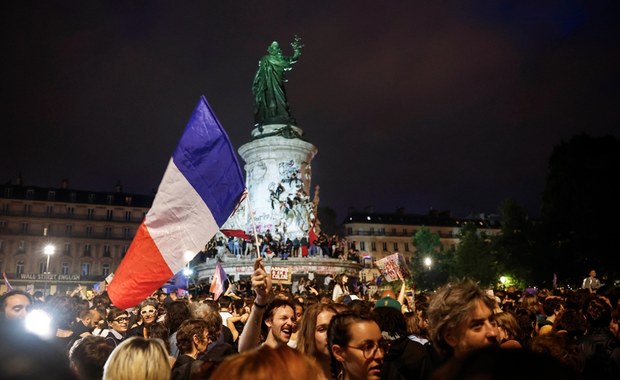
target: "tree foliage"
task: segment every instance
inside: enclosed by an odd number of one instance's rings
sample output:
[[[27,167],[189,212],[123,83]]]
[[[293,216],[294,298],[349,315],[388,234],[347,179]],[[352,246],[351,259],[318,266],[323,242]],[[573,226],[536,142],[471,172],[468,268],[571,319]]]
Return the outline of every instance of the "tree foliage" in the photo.
[[[459,234],[460,242],[455,252],[454,265],[454,275],[458,277],[468,277],[476,279],[484,286],[491,286],[495,285],[497,276],[497,263],[491,249],[491,242],[489,237],[484,232],[478,231],[477,224],[469,222],[463,225]]]
[[[548,269],[558,273],[558,277],[571,279],[574,284],[591,269],[596,269],[603,278],[608,277],[609,281],[620,276],[620,255],[616,254],[615,241],[612,239],[620,229],[620,151],[620,141],[612,136],[595,138],[585,135],[579,135],[555,147],[549,160],[548,173],[542,199],[542,220],[549,260],[546,264],[552,266]]]
[[[432,232],[429,227],[423,226],[416,231],[412,239],[416,250],[413,256],[411,267],[414,280],[419,288],[430,289],[440,280],[439,274],[441,262],[440,246],[441,248],[440,236],[436,233]],[[424,261],[427,257],[432,261],[431,265],[426,265]]]
[[[536,283],[533,267],[532,263],[537,262],[534,258],[535,247],[536,241],[534,235],[533,225],[529,219],[526,210],[512,199],[506,199],[499,208],[500,213],[501,233],[492,238],[491,254],[497,258],[497,267],[498,275],[509,275],[523,283],[530,284]]]

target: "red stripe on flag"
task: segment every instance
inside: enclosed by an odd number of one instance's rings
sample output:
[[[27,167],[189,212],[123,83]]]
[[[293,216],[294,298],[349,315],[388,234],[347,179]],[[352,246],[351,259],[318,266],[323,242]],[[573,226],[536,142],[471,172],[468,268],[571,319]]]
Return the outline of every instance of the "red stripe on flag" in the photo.
[[[140,226],[127,252],[120,265],[114,274],[114,278],[108,288],[108,294],[114,306],[124,309],[132,307],[138,304],[147,298],[164,283],[174,275],[165,261],[150,235],[148,230],[143,222]],[[124,279],[124,281],[115,281],[115,279]]]

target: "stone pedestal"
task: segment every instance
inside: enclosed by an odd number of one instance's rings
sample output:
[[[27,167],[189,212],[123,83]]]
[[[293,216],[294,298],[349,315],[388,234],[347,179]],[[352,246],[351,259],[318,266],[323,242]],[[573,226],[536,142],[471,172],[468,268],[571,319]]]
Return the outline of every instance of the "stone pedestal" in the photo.
[[[246,224],[245,231],[252,232],[249,210],[253,211],[253,218],[258,234],[265,234],[268,229],[275,239],[298,238],[307,237],[313,210],[310,197],[311,173],[311,161],[318,151],[314,145],[301,139],[303,132],[299,127],[281,124],[256,127],[251,133],[252,141],[240,147],[238,151],[245,163],[246,183],[249,195],[249,205],[245,202],[229,223],[234,224]]]

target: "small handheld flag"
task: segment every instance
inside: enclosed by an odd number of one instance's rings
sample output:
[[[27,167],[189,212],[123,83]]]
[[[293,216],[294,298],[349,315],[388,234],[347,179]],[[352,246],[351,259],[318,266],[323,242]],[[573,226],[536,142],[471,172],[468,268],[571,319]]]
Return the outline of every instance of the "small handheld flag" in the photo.
[[[226,291],[227,287],[228,278],[223,268],[219,262],[218,262],[215,269],[214,274],[213,280],[212,280],[210,288],[210,292],[214,294],[213,299],[216,300]]]
[[[202,96],[189,121],[165,172],[152,206],[138,230],[126,254],[108,287],[108,293],[113,304],[120,308],[133,307],[145,299],[186,265],[185,252],[199,252],[231,215],[241,198],[245,188],[244,179],[235,153],[226,134],[210,108],[205,98]]]

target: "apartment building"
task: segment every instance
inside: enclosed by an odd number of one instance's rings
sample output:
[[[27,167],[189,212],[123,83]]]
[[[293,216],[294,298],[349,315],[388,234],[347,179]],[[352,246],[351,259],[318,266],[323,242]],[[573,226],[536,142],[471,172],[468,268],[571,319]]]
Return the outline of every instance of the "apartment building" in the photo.
[[[89,191],[70,189],[68,181],[63,180],[59,188],[48,188],[23,185],[18,178],[17,183],[0,185],[0,268],[12,287],[53,294],[74,289],[78,285],[90,287],[102,281],[118,267],[144,217],[152,204],[155,195],[126,194],[119,183],[112,192]],[[0,294],[7,290],[3,281],[0,286]]]

